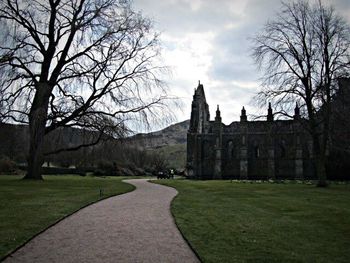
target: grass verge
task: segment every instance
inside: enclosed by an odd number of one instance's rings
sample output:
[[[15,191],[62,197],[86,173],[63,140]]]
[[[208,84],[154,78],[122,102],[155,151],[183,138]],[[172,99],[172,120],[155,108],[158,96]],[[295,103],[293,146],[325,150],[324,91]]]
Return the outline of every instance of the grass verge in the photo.
[[[80,208],[104,198],[128,192],[133,190],[134,186],[121,182],[121,180],[126,178],[114,177],[101,178],[97,177],[63,176],[45,176],[43,181],[21,180],[21,176],[0,176],[0,260],[9,253],[24,243],[36,234],[68,215],[80,209]],[[102,189],[102,198],[100,195],[100,189]]]
[[[350,249],[350,185],[333,185],[328,188],[318,188],[312,185],[295,184],[244,183],[225,181],[160,180],[159,183],[177,188],[179,195],[172,201],[172,212],[179,228],[203,262],[349,262],[348,253]]]

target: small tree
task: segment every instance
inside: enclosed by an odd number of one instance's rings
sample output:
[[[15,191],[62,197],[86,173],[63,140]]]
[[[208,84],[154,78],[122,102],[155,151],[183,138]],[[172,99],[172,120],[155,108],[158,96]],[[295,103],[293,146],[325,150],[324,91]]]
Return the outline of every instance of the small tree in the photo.
[[[168,162],[162,154],[154,152],[152,158],[152,162],[151,162],[156,171],[164,171],[169,168],[169,164]]]
[[[30,133],[29,137],[28,170],[25,178],[41,179],[41,168],[43,161],[43,152],[44,136],[61,127],[76,127],[104,133],[117,131],[119,135],[127,131],[127,121],[140,120],[147,124],[151,116],[158,116],[166,111],[159,110],[164,107],[166,96],[163,84],[158,75],[164,68],[158,66],[159,44],[156,33],[152,33],[152,25],[150,21],[132,10],[129,0],[49,0],[45,1],[33,0],[7,0],[0,3],[0,22],[3,27],[0,44],[0,70],[6,77],[2,79],[0,88],[2,112],[1,116],[7,120],[29,124]]]
[[[320,186],[326,186],[326,172],[325,168],[327,148],[329,147],[330,129],[330,117],[332,113],[332,102],[337,90],[337,79],[348,75],[350,67],[350,33],[349,26],[344,19],[337,15],[332,7],[326,6],[320,1],[316,5],[311,5],[306,1],[302,0],[295,2],[282,3],[282,10],[278,13],[277,17],[266,24],[261,32],[253,40],[254,45],[252,55],[256,62],[263,71],[263,88],[258,95],[259,101],[274,100],[279,107],[282,114],[288,115],[288,109],[297,102],[308,121],[308,129],[312,138],[314,155],[316,159],[316,168]]]

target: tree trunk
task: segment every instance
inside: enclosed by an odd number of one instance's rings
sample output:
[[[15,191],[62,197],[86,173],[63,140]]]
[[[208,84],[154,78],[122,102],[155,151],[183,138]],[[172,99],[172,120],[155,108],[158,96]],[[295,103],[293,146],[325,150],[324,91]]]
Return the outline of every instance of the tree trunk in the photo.
[[[325,187],[328,186],[327,181],[326,170],[326,166],[325,157],[323,156],[316,156],[316,167],[318,179],[318,182],[317,186],[321,187]]]
[[[48,109],[48,105],[51,92],[50,86],[46,83],[38,83],[36,87],[36,91],[33,102],[30,112],[29,117],[29,141],[30,145],[29,149],[27,174],[23,179],[31,179],[42,180],[42,173],[41,168],[44,160],[43,157],[43,145],[44,141],[45,129],[47,119]]]
[[[314,152],[316,160],[316,171],[318,179],[318,183],[317,186],[321,187],[325,187],[329,184],[327,184],[326,165],[326,159],[325,146],[320,144],[322,144],[320,136],[314,133],[313,138]]]

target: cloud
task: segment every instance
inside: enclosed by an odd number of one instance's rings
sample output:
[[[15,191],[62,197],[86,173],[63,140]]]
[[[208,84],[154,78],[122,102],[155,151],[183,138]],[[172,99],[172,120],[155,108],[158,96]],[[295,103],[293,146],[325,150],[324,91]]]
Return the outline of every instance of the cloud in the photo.
[[[167,78],[171,93],[183,99],[183,109],[176,111],[179,120],[189,119],[193,91],[199,79],[204,84],[206,95],[210,109],[212,118],[215,116],[216,104],[220,104],[223,120],[226,124],[239,120],[240,110],[244,105],[248,114],[254,114],[259,110],[248,104],[259,89],[259,73],[250,56],[250,42],[249,38],[255,35],[269,19],[274,17],[281,7],[280,0],[219,0],[215,1],[209,0],[134,0],[134,7],[153,19],[156,29],[162,32],[161,39],[164,46],[164,61],[172,70],[172,76]],[[350,0],[327,0],[343,15],[350,21]]]
[[[216,109],[216,105],[220,105],[221,114],[223,123],[228,124],[234,121],[238,121],[239,119],[240,113],[243,106],[247,109],[248,113],[252,113],[252,111],[255,111],[253,107],[249,105],[251,98],[256,92],[257,86],[255,82],[224,81],[219,81],[209,81],[208,85],[204,84],[207,100],[212,118],[214,118]]]

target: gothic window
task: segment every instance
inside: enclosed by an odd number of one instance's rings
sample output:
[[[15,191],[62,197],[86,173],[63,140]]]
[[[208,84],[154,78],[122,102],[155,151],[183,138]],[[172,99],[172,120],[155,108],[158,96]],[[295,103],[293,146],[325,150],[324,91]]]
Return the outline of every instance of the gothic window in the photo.
[[[212,151],[211,147],[212,148],[210,143],[209,141],[205,141],[203,142],[202,151],[202,155],[204,159],[208,159],[212,157]]]
[[[286,157],[286,151],[284,146],[282,145],[280,145],[280,157],[282,158]]]
[[[242,138],[242,145],[245,145],[246,141],[245,135],[243,135]]]
[[[260,156],[260,151],[259,146],[255,146],[254,148],[254,152],[255,158],[259,158]]]
[[[234,149],[233,142],[231,141],[229,141],[227,147],[228,155],[228,159],[233,159],[234,157]]]
[[[280,150],[280,156],[281,158],[285,158],[286,156],[286,145],[285,147],[286,143],[285,140],[282,140],[279,146]]]

